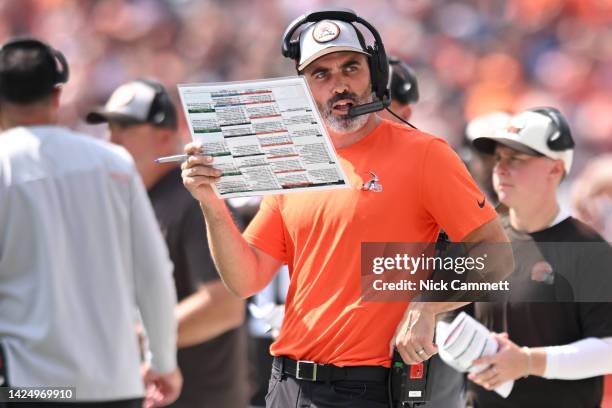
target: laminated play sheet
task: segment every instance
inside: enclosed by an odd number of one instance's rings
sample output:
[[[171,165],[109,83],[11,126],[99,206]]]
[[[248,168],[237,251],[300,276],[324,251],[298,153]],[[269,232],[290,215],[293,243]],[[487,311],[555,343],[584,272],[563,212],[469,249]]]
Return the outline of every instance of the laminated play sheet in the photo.
[[[348,187],[349,183],[339,163],[337,155],[324,126],[304,77],[289,77],[256,81],[197,84],[179,84],[178,88],[183,108],[192,138],[203,145],[203,154],[214,156],[213,167],[223,172],[219,181],[214,184],[218,196],[222,198],[285,193],[294,191],[319,190]]]

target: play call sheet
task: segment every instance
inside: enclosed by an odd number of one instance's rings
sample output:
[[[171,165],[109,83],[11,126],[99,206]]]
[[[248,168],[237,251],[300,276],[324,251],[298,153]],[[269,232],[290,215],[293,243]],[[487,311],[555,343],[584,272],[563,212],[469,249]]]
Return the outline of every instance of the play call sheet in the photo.
[[[214,157],[213,166],[223,172],[221,179],[215,184],[217,194],[223,198],[282,193],[301,190],[315,190],[348,187],[348,182],[339,164],[336,153],[323,125],[304,77],[292,77],[255,81],[206,84],[180,84],[178,88],[192,138],[202,144],[205,153]]]

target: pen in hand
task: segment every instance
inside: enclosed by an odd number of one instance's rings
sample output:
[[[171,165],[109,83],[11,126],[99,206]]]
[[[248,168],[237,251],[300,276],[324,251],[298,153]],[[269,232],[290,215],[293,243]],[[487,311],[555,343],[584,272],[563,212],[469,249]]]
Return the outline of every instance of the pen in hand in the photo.
[[[202,147],[201,147],[193,153],[189,154],[179,154],[167,156],[165,156],[155,159],[154,162],[159,164],[166,163],[179,162],[183,162],[187,160],[190,156],[195,155],[203,155]]]
[[[165,163],[178,162],[182,162],[186,161],[189,157],[194,155],[198,156],[203,155],[202,151],[194,154],[180,154],[168,156],[161,157],[154,160],[154,162],[160,164]]]
[[[190,156],[191,155],[185,154],[180,154],[178,155],[174,155],[162,157],[155,159],[154,162],[159,164],[163,163],[178,162],[182,162],[187,160]]]

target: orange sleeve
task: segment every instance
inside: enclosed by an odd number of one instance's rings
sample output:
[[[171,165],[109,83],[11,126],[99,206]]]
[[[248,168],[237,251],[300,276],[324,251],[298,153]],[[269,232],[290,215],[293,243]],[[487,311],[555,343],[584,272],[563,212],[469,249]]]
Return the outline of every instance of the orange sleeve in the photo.
[[[461,241],[468,234],[497,216],[495,211],[488,201],[484,202],[485,196],[480,190],[460,158],[444,140],[439,138],[434,138],[428,144],[424,158],[421,197],[428,212],[445,231],[453,242]]]
[[[286,264],[286,247],[284,230],[284,226],[278,203],[278,199],[274,196],[266,196],[262,201],[259,210],[242,235],[248,243],[258,248]]]

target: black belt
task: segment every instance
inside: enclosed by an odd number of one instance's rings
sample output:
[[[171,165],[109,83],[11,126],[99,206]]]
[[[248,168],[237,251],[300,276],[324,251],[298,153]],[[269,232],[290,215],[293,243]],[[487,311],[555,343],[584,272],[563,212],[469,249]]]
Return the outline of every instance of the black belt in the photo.
[[[282,373],[300,380],[311,381],[323,381],[330,382],[346,380],[349,381],[361,381],[384,382],[387,380],[389,369],[381,366],[352,366],[342,367],[331,365],[318,364],[310,361],[298,361],[282,356],[274,356],[273,366],[277,368]]]

